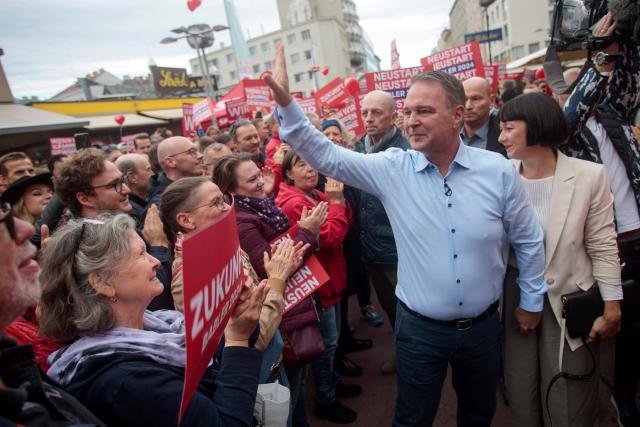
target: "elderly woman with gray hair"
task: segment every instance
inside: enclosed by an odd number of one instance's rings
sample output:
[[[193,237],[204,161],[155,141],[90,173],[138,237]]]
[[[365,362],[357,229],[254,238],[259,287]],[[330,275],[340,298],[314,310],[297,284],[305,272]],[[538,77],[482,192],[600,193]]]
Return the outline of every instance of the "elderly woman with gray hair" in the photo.
[[[146,311],[147,304],[164,289],[154,274],[160,262],[146,252],[144,241],[136,234],[134,221],[126,215],[121,214],[100,219],[71,223],[54,235],[44,251],[42,281],[43,293],[39,309],[41,335],[60,341],[67,345],[50,356],[51,367],[47,374],[72,394],[108,425],[176,425],[185,374],[185,325],[183,316],[175,311]],[[214,363],[205,373],[182,419],[183,425],[251,425],[262,353],[249,345],[249,338],[254,334],[263,301],[269,289],[265,283],[258,286],[244,288],[225,331],[225,343],[220,364]]]

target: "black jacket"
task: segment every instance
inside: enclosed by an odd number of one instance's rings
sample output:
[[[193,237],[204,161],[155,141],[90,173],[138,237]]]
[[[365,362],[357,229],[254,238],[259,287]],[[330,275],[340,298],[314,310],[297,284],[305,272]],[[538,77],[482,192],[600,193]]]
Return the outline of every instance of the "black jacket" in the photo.
[[[161,196],[164,191],[173,181],[170,180],[164,172],[160,172],[159,174],[151,178],[151,183],[146,206],[145,211],[145,215],[147,209],[153,204],[160,205],[160,200]]]
[[[184,369],[163,365],[139,356],[117,354],[87,362],[79,368],[74,380],[67,386],[67,390],[111,426],[176,426],[184,382]],[[256,397],[262,353],[253,348],[227,347],[222,351],[222,361],[219,371],[211,367],[207,370],[190,402],[181,424],[185,426],[251,426],[254,404]]]
[[[359,227],[360,240],[363,258],[366,264],[397,264],[397,252],[394,238],[390,223],[382,203],[374,196],[362,191],[352,188],[345,188],[345,196],[351,205],[354,213],[354,227]],[[393,147],[405,150],[411,147],[398,128],[395,134],[389,141],[373,148],[372,153],[384,151]],[[366,153],[364,137],[355,144],[354,151],[362,153]]]
[[[497,112],[493,112],[490,116],[489,121],[489,126],[487,136],[487,145],[486,149],[501,154],[506,158],[507,156],[506,151],[503,145],[498,140],[500,133],[500,124]]]
[[[18,346],[12,339],[0,334],[0,377],[8,388],[0,388],[0,427],[20,425],[41,427],[64,426],[105,426],[102,422],[73,397],[61,389],[46,382],[47,377],[41,374],[30,345],[24,345]]]

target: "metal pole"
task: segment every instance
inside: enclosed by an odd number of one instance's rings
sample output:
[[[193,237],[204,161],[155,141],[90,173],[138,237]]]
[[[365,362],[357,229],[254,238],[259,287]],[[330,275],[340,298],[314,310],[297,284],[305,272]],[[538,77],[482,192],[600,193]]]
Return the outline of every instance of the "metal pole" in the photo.
[[[214,89],[210,78],[209,66],[207,61],[206,54],[204,48],[201,48],[202,52],[201,53],[203,59],[204,65],[204,72],[206,73],[204,76],[205,87],[206,87],[208,95],[214,99],[213,97],[214,93]]]
[[[492,59],[491,44],[491,40],[489,32],[489,20],[488,7],[485,7],[486,28],[489,56],[489,65],[492,65]]]
[[[317,75],[318,71],[317,70],[313,72],[312,87],[315,93],[318,89],[318,84]],[[316,61],[315,52],[315,43],[312,42],[311,47],[312,59],[313,65],[317,65]]]
[[[196,48],[196,50],[202,73],[203,80],[205,83],[205,91],[208,97],[212,97],[213,94],[210,91],[209,85],[207,83],[206,74],[208,74],[208,68],[206,65],[206,59],[202,57],[200,50]]]

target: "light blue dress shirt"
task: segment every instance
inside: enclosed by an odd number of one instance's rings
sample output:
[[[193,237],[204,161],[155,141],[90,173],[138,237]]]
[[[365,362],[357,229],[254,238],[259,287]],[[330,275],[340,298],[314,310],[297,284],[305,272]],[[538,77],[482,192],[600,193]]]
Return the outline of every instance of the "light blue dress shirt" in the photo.
[[[360,154],[333,144],[309,122],[296,102],[292,101],[287,107],[279,107],[280,137],[317,170],[344,183],[375,195],[383,204],[390,220],[398,251],[398,270],[397,297],[414,311],[434,319],[451,320],[476,317],[501,297],[508,245],[514,248],[521,269],[518,284],[521,290],[520,307],[531,312],[542,311],[546,285],[543,280],[545,261],[542,230],[529,203],[521,180],[512,163],[498,154],[466,146],[462,143],[445,177],[441,176],[437,167],[418,151],[392,148],[380,153]]]

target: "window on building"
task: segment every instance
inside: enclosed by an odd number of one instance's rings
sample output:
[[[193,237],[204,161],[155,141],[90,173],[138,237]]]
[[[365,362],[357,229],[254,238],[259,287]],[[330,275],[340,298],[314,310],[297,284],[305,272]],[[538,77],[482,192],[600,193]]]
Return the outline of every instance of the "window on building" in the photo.
[[[308,77],[310,81],[311,79],[312,81],[313,77],[314,72],[312,71],[308,71]]]
[[[290,34],[288,35],[287,36],[287,43],[290,45],[295,43],[296,39],[295,34]]]
[[[507,4],[506,0],[503,0],[501,1],[502,5],[502,20],[505,21],[507,20]],[[555,3],[555,0],[551,0],[554,1]]]
[[[540,43],[538,42],[534,43],[530,43],[528,46],[529,50],[529,53],[533,53],[539,50],[540,48]]]
[[[255,64],[251,67],[253,68],[253,72],[254,74],[258,74],[260,71],[260,66],[259,64]]]
[[[261,51],[264,53],[269,51],[269,43],[267,42],[262,42],[261,45]]]
[[[310,40],[311,38],[310,30],[303,30],[301,33],[302,40]]]
[[[192,68],[193,68],[193,73],[196,74],[200,74],[200,65],[198,64],[194,64]]]
[[[213,59],[209,61],[209,65],[212,66],[213,66],[217,67],[218,65],[218,58],[213,58]]]
[[[516,46],[512,48],[512,57],[511,59],[513,60],[521,58],[525,56],[525,50],[524,46]]]
[[[250,48],[249,46],[249,51],[250,55],[255,55],[256,53],[256,48],[255,46],[251,46]]]
[[[300,61],[300,57],[299,53],[293,53],[295,54],[291,54],[290,59],[292,64],[298,63]]]
[[[305,60],[311,60],[312,58],[312,52],[311,50],[307,50],[305,51],[304,52]]]
[[[295,74],[294,75],[294,79],[296,83],[302,82],[304,73],[297,73]]]
[[[278,46],[277,45],[282,43],[282,39],[280,38],[276,38],[274,41],[274,45]]]
[[[226,59],[228,63],[234,62],[233,61],[233,54],[231,53],[227,54],[226,55]]]
[[[230,74],[230,78],[233,82],[236,78],[236,73],[235,71],[231,71]]]
[[[271,61],[268,61],[264,63],[264,67],[266,71],[271,70],[272,66],[272,65]]]

